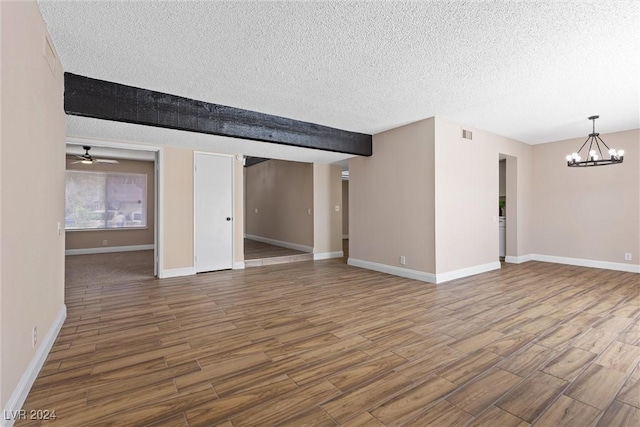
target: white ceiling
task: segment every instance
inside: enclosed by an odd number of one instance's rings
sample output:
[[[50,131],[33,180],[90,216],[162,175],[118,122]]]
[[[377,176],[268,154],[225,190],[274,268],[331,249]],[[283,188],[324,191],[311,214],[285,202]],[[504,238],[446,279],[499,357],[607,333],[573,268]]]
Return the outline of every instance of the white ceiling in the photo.
[[[201,100],[371,134],[436,115],[532,144],[585,136],[591,131],[590,115],[600,114],[597,130],[604,133],[640,127],[640,1],[546,1],[350,2],[176,1],[162,2],[38,1],[65,71]],[[137,127],[135,138],[180,139],[179,133],[206,143],[208,136],[76,117],[68,119],[68,134],[131,140],[130,130]],[[251,143],[248,154],[274,158],[255,151],[264,143]]]

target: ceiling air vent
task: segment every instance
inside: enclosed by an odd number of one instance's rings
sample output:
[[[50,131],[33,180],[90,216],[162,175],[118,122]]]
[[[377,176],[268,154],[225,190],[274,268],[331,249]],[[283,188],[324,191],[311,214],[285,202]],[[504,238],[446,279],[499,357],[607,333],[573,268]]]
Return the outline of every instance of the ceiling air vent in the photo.
[[[462,129],[462,138],[470,140],[472,140],[472,132],[468,130]]]

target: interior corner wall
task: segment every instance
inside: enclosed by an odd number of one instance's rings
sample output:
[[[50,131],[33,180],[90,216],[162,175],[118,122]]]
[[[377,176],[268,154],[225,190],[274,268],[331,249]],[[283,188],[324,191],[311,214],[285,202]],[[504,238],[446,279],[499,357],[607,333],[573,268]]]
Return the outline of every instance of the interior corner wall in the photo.
[[[155,179],[154,162],[150,161],[128,160],[121,160],[116,164],[105,164],[101,163],[89,165],[84,165],[80,163],[72,164],[74,157],[67,156],[67,170],[76,170],[100,172],[112,172],[145,174],[147,178],[147,189],[146,214],[147,225],[145,229],[121,229],[78,231],[67,231],[65,236],[66,250],[75,249],[85,249],[109,247],[120,247],[144,245],[154,245],[154,239],[155,204],[154,197]],[[107,240],[108,244],[103,246],[103,240]]]
[[[532,187],[531,182],[531,146],[514,140],[477,129],[470,128],[436,116],[435,123],[435,180],[436,274],[440,274],[479,268],[499,268],[498,257],[498,235],[499,153],[517,158],[517,191],[511,192],[517,196],[516,205],[506,206],[510,216],[514,212],[517,229],[517,244],[516,255],[530,254],[529,231],[531,216]],[[472,131],[472,140],[462,138],[462,128]],[[509,197],[509,179],[507,185],[507,197]]]
[[[640,255],[640,129],[600,135],[611,148],[626,150],[623,164],[600,167],[574,168],[567,167],[565,156],[577,150],[584,142],[584,137],[533,146],[534,168],[534,199],[533,250],[535,254],[540,255],[617,263],[638,268]],[[632,253],[632,261],[625,261],[624,253]]]
[[[313,252],[316,254],[326,254],[327,257],[335,257],[342,253],[342,190],[341,167],[336,165],[313,163],[313,199],[314,235]]]
[[[294,162],[281,160],[269,160],[245,168],[246,190],[246,236],[256,236],[286,243],[312,248],[314,244],[313,191],[313,165],[309,163]]]
[[[1,273],[0,280],[0,349],[0,406],[5,410],[10,400],[14,404],[22,403],[13,400],[22,387],[30,387],[24,377],[36,376],[39,365],[33,362],[46,355],[46,347],[52,343],[65,315],[64,296],[64,234],[65,150],[65,117],[63,107],[63,68],[55,56],[50,63],[44,56],[47,31],[36,3],[32,2],[0,2],[1,27],[1,69],[0,192]],[[32,329],[38,327],[38,344],[32,346]],[[28,152],[28,166],[23,160]]]
[[[402,269],[414,272],[430,274],[435,273],[435,216],[434,193],[435,189],[434,174],[434,119],[430,118],[374,135],[372,139],[373,153],[372,157],[354,157],[349,160],[350,177],[349,186],[349,264],[362,261],[368,265],[387,266],[395,270]],[[400,256],[405,256],[406,265],[400,264]]]

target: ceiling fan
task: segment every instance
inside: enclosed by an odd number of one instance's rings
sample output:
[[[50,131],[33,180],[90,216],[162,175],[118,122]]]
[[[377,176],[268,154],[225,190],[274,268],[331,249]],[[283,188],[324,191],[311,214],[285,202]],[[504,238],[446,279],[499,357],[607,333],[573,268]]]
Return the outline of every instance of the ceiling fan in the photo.
[[[75,155],[79,160],[72,162],[72,164],[82,163],[83,164],[103,163],[112,164],[116,164],[120,162],[116,160],[106,159],[101,159],[95,158],[89,154],[90,146],[83,146],[84,151],[85,149],[85,154],[81,155]]]

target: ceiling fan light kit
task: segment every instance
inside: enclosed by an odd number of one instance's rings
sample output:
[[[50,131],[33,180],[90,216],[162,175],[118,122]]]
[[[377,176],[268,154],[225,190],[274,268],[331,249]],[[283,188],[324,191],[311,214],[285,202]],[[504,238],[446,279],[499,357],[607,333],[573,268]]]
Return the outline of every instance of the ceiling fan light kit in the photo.
[[[611,165],[623,163],[624,157],[624,150],[616,150],[610,147],[599,137],[599,133],[595,133],[595,120],[599,118],[598,114],[587,118],[593,122],[593,130],[578,151],[566,156],[567,166],[572,167],[586,167]],[[589,143],[586,160],[582,160],[581,152],[586,146]],[[600,143],[605,147],[605,152],[609,155],[609,159],[605,159]]]
[[[79,160],[71,163],[73,164],[77,164],[79,163],[89,165],[96,163],[116,164],[120,162],[116,160],[106,159],[98,159],[93,157],[89,154],[90,146],[83,146],[84,151],[85,149],[85,154],[81,155],[75,155]]]

